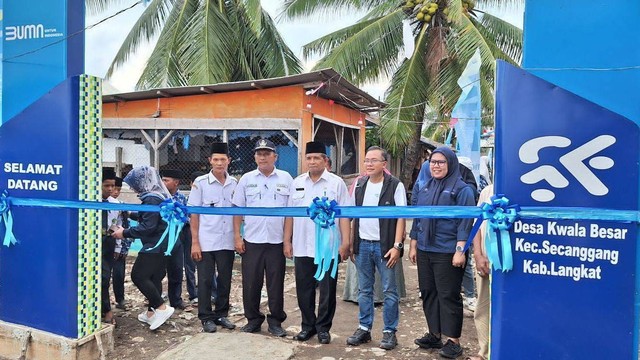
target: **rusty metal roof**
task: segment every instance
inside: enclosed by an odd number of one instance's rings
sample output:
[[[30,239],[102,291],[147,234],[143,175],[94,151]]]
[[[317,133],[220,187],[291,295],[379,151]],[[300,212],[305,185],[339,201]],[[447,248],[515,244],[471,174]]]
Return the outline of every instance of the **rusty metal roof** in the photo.
[[[103,103],[108,103],[149,99],[155,99],[161,97],[171,97],[243,91],[290,86],[300,86],[311,91],[320,87],[313,95],[332,100],[341,105],[363,112],[376,112],[387,104],[378,100],[349,82],[333,69],[329,68],[306,73],[276,78],[223,83],[210,85],[164,88],[105,95],[103,97]]]

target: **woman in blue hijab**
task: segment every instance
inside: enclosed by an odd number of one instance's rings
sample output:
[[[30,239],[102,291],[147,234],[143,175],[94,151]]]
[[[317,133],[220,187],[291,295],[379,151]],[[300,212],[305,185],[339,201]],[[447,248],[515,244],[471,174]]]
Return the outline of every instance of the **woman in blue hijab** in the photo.
[[[463,353],[459,341],[462,329],[463,313],[463,302],[460,294],[467,254],[462,251],[472,225],[472,219],[455,219],[415,219],[410,234],[411,239],[409,256],[411,261],[418,266],[418,278],[421,297],[429,331],[421,338],[415,340],[416,344],[423,348],[440,349],[440,356],[448,358],[456,358]],[[462,180],[457,157],[449,147],[438,147],[432,153],[427,164],[429,171],[429,177],[421,171],[416,184],[415,204],[419,206],[475,206],[475,195],[471,187]],[[448,338],[443,345],[442,336]]]
[[[138,225],[126,229],[120,228],[112,234],[116,238],[140,238],[143,245],[132,268],[131,277],[132,281],[148,301],[148,309],[137,316],[138,320],[149,325],[151,330],[155,330],[171,317],[174,311],[173,307],[165,305],[161,295],[162,289],[162,280],[165,274],[166,260],[164,253],[168,245],[165,240],[161,246],[155,247],[165,230],[167,225],[162,219],[158,212],[139,212]],[[169,193],[155,168],[142,165],[131,170],[123,180],[135,191],[143,204],[157,206],[170,197]]]

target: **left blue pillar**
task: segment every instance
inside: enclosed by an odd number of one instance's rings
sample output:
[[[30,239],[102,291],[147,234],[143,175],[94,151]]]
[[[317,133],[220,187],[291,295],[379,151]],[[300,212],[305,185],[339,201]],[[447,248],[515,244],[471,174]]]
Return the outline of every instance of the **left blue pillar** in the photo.
[[[2,115],[0,123],[0,191],[7,190],[10,197],[99,201],[101,151],[100,80],[84,75],[84,0],[31,0],[27,1],[4,1],[2,15],[3,38],[2,45]],[[94,211],[29,207],[13,207],[14,233],[20,243],[14,246],[0,248],[0,320],[76,339],[90,335],[100,328],[100,212]]]

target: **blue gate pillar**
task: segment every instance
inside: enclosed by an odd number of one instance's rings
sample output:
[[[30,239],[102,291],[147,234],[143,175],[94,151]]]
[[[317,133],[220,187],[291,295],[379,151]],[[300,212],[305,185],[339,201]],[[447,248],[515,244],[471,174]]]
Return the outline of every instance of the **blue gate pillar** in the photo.
[[[503,193],[513,202],[522,206],[575,207],[596,208],[594,214],[639,210],[640,110],[638,103],[640,91],[640,29],[636,26],[640,18],[640,3],[636,0],[592,0],[586,1],[528,0],[525,9],[524,49],[523,70],[499,62],[496,79],[496,192]],[[637,222],[565,219],[528,219],[517,222],[512,235],[513,269],[508,272],[494,271],[492,277],[491,359],[638,359],[639,254]]]
[[[0,123],[0,191],[6,190],[10,196],[25,198],[98,201],[100,197],[101,155],[100,80],[82,74],[84,70],[84,0],[48,0],[6,1],[1,4],[3,33],[2,46],[2,113]],[[50,209],[39,207],[13,207],[14,231],[18,244],[0,248],[0,331],[0,357],[42,358],[42,351],[68,359],[70,351],[80,357],[80,345],[88,342],[77,340],[102,332],[100,320],[100,213],[94,210]],[[43,344],[33,344],[23,354],[14,352],[11,337],[2,337],[12,328],[29,334],[40,332],[30,343],[47,336],[62,337],[71,343],[64,345],[55,340],[61,349],[45,349]]]

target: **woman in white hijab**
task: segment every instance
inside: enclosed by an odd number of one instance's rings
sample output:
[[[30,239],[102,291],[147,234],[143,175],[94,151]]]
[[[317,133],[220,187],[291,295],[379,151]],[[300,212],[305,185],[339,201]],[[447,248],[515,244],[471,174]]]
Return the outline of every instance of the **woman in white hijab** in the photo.
[[[166,261],[165,253],[167,246],[167,241],[163,241],[160,246],[156,246],[165,230],[167,225],[162,219],[159,212],[139,212],[138,225],[127,229],[120,228],[112,235],[116,238],[139,238],[143,245],[135,261],[131,274],[132,281],[148,301],[148,309],[137,316],[139,321],[149,324],[151,330],[155,330],[170,318],[174,311],[173,307],[165,305],[161,295],[162,289],[161,283],[165,273]],[[123,181],[129,185],[138,195],[144,205],[158,205],[170,197],[169,193],[162,181],[156,169],[152,167],[143,166],[135,168],[129,172]]]

